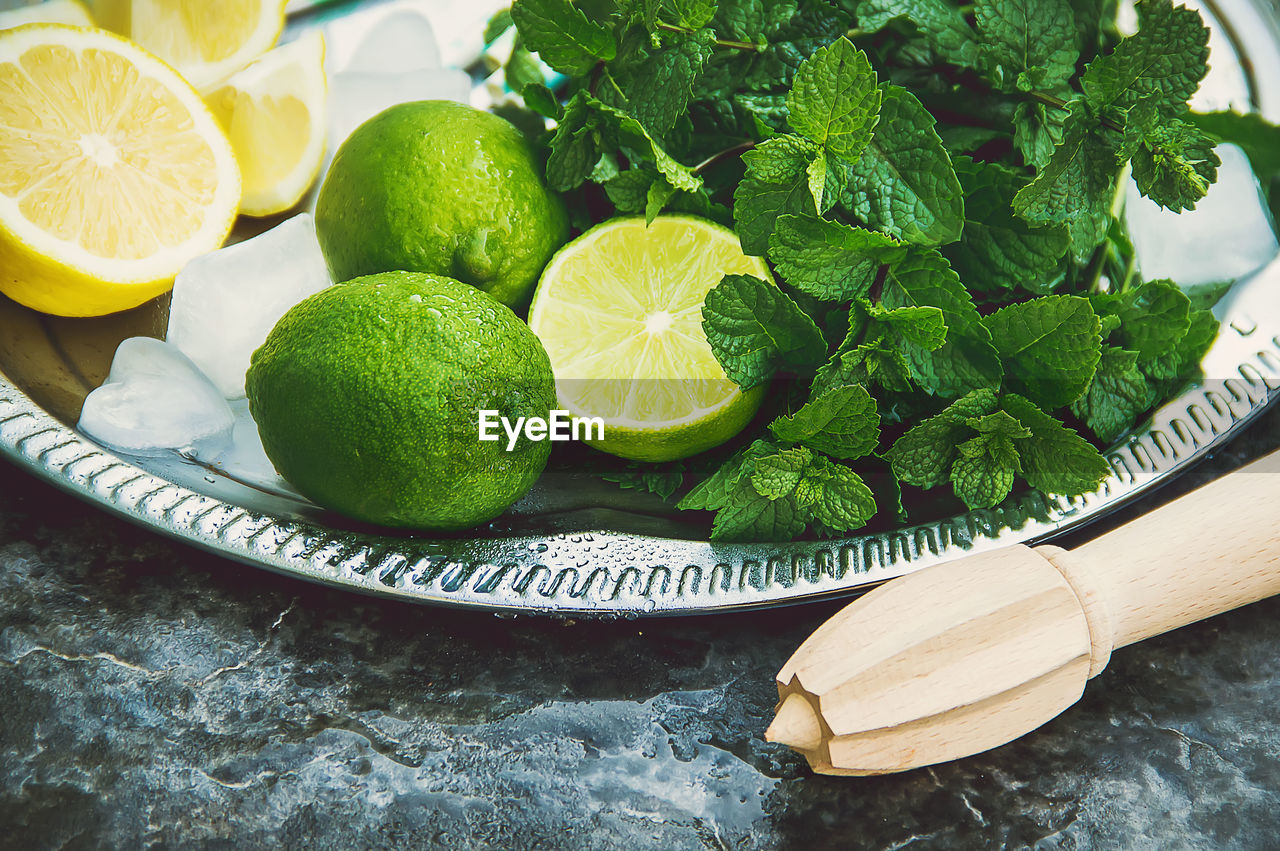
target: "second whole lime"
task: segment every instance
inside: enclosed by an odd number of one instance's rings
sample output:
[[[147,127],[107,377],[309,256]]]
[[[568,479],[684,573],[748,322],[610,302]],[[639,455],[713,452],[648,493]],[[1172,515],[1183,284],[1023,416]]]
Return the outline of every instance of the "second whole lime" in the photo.
[[[515,126],[495,115],[450,101],[423,101],[395,105],[362,125],[340,146],[320,192],[316,209],[317,233],[334,281],[394,270],[419,271],[452,277],[481,289],[515,310],[526,305],[543,266],[568,235],[567,215],[560,199],[545,185],[539,163],[528,140]]]
[[[480,411],[489,410],[515,424],[522,418],[547,418],[556,398],[549,359],[537,338],[509,309],[474,288],[448,278],[418,273],[395,272],[363,277],[322,291],[289,310],[254,355],[246,379],[247,398],[266,453],[282,476],[313,502],[355,519],[386,526],[425,530],[459,530],[491,520],[532,487],[548,461],[551,443],[520,437],[511,450],[501,428],[499,440],[480,440]]]

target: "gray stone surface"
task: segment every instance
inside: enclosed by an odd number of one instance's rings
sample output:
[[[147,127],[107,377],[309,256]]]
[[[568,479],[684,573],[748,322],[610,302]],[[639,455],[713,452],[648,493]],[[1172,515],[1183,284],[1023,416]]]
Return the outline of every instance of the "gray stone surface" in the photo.
[[[1280,809],[1280,600],[1266,602],[1118,653],[1076,707],[1035,734],[984,756],[888,778],[838,779],[811,776],[797,757],[760,739],[775,697],[771,676],[796,645],[833,610],[831,605],[697,619],[602,624],[502,619],[365,599],[308,585],[192,551],[108,517],[0,462],[0,845],[12,847],[457,847],[864,848],[1004,846],[1274,848]],[[1280,411],[1139,510],[1280,444]]]

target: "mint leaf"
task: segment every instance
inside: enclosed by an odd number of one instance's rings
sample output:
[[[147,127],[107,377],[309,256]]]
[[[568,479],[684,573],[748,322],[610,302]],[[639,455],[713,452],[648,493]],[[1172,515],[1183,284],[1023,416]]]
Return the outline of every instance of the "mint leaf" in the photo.
[[[929,306],[905,307],[891,309],[878,304],[867,306],[866,313],[870,324],[882,326],[882,333],[891,333],[910,344],[930,350],[938,349],[946,342],[947,328],[943,311],[939,307]],[[856,305],[850,310],[857,310],[860,306]]]
[[[1073,75],[1079,52],[1076,46],[1077,32],[1069,0],[977,0],[974,8],[983,62],[987,75],[997,87],[1007,91],[1027,91],[1051,89],[1066,83]]]
[[[743,249],[748,254],[762,255],[766,253],[776,220],[780,215],[810,213],[814,210],[807,169],[816,156],[817,150],[813,143],[797,136],[783,135],[767,140],[742,156],[747,171],[734,193],[734,216]]]
[[[729,504],[735,487],[744,476],[749,476],[754,467],[755,460],[777,450],[776,446],[766,440],[756,440],[752,444],[736,453],[722,464],[713,474],[698,484],[677,504],[677,508],[688,510],[717,510]]]
[[[1099,123],[1079,101],[1072,101],[1063,128],[1062,141],[1055,149],[1047,164],[1038,170],[1036,177],[1014,195],[1013,210],[1032,225],[1068,225],[1074,247],[1086,254],[1104,238],[1110,223],[1110,208],[1113,198],[1117,165],[1113,148],[1098,133]]]
[[[670,131],[680,117],[686,114],[693,92],[693,84],[711,56],[716,34],[707,28],[689,34],[662,32],[663,46],[645,51],[643,56],[620,68],[616,63],[609,66],[608,78],[599,88],[604,100],[629,113],[653,136],[660,138]],[[603,97],[609,91],[614,93],[614,97]]]
[[[659,14],[663,19],[675,26],[692,30],[698,30],[710,23],[715,14],[717,7],[715,0],[663,0]]]
[[[617,46],[609,30],[587,18],[585,14],[568,0],[516,0],[511,9],[511,17],[528,49],[536,52],[551,68],[568,75],[584,75],[599,62],[612,60],[616,55]]]
[[[606,181],[602,186],[619,213],[638,213],[645,210],[648,200],[650,189],[659,178],[656,171],[641,167],[629,169],[620,173]]]
[[[915,426],[902,435],[885,454],[896,476],[902,481],[925,488],[931,488],[949,480],[950,469],[957,455],[957,447],[962,438],[973,431],[969,421],[998,411],[998,402],[994,391],[984,389],[972,392],[952,403],[947,409]]]
[[[880,264],[901,260],[907,254],[907,247],[892,237],[882,233],[809,216],[784,215],[779,217],[769,243],[769,256],[787,283],[803,292],[823,300],[843,302],[864,296],[873,283]]]
[[[1023,393],[1036,403],[1048,410],[1069,404],[1084,393],[1095,371],[1101,352],[1101,324],[1088,299],[1078,296],[1047,296],[1007,306],[986,317],[984,321],[1003,362],[1008,386]]]
[[[582,184],[591,174],[602,153],[598,118],[589,103],[589,96],[579,91],[566,105],[556,130],[549,144],[550,150],[547,166],[547,180],[552,189],[563,192],[571,190]]]
[[[964,204],[959,183],[947,152],[934,129],[935,121],[916,97],[903,88],[886,84],[883,89],[880,117],[871,141],[850,169],[848,192],[841,200],[842,205],[860,219],[905,241],[923,245],[945,244],[959,238],[963,224]]]
[[[1180,115],[1185,109],[1185,104],[1198,87],[1207,70],[1209,33],[1198,13],[1183,6],[1174,6],[1170,0],[1142,0],[1137,4],[1140,26],[1138,33],[1122,40],[1113,52],[1090,63],[1081,79],[1081,86],[1092,108],[1096,111],[1108,108],[1127,109],[1148,98],[1165,115]]]
[[[541,82],[534,82],[524,86],[521,91],[521,95],[526,105],[532,110],[545,117],[560,121],[563,116],[563,108],[549,88]]]
[[[1118,438],[1133,425],[1139,415],[1149,407],[1150,393],[1147,381],[1137,367],[1137,353],[1110,346],[1104,348],[1095,374],[1085,394],[1070,405],[1072,413],[1084,422],[1099,439],[1108,443]]]
[[[914,379],[928,393],[949,397],[959,396],[978,388],[999,386],[1002,374],[1000,359],[968,293],[945,259],[936,250],[910,256],[888,269],[881,301],[887,308],[918,307],[935,307],[941,311],[947,328],[945,345],[934,349],[907,342],[902,345]]]
[[[754,43],[773,34],[786,24],[797,14],[798,4],[795,0],[724,0],[717,7],[713,21],[714,28],[720,37]]]
[[[1030,439],[1017,442],[1024,478],[1033,487],[1045,493],[1072,496],[1093,492],[1110,473],[1110,466],[1096,448],[1074,431],[1024,397],[1010,393],[1001,398],[1001,407],[1030,432]]]
[[[959,158],[956,168],[965,199],[965,224],[960,240],[941,249],[969,289],[989,293],[1018,289],[1039,293],[1047,292],[1057,280],[1061,260],[1069,250],[1069,240],[1065,227],[1051,226],[1033,228],[1024,220],[1012,215],[1011,203],[1020,185],[1017,176],[1000,166]]]
[[[774,285],[750,276],[729,274],[707,294],[702,311],[704,331],[715,355],[729,378],[746,390],[766,382],[777,369],[784,368],[799,372],[813,371],[824,360],[827,346],[814,322],[784,293]]]
[[[873,451],[878,442],[880,418],[874,401],[867,389],[859,384],[833,388],[812,398],[792,415],[779,417],[770,424],[770,429],[779,440],[800,443],[812,449],[843,459],[861,458]]]
[[[943,58],[962,67],[975,67],[978,56],[978,42],[958,6],[944,0],[864,0],[857,7],[858,26],[866,33],[875,33],[893,21],[904,20],[913,24]]]
[[[795,74],[787,101],[790,125],[798,132],[844,160],[854,161],[870,141],[878,118],[881,98],[876,76],[865,53],[842,36],[829,46],[818,50],[800,65]]]
[[[1048,163],[1056,147],[1062,140],[1063,125],[1067,112],[1052,106],[1030,100],[1017,105],[1014,114],[1014,142],[1027,165],[1039,168]]]
[[[671,157],[637,119],[616,108],[588,96],[585,101],[604,118],[618,145],[633,155],[650,159],[659,171],[674,188],[687,192],[695,192],[701,188],[702,180],[689,168]]]
[[[958,446],[958,456],[952,465],[950,479],[955,494],[971,509],[987,508],[995,506],[1008,495],[1012,488],[1016,475],[1021,469],[1019,456],[1010,439],[1002,435],[974,437]]]
[[[1140,360],[1149,360],[1171,351],[1175,345],[1187,332],[1190,326],[1190,300],[1171,280],[1163,279],[1142,283],[1116,296],[1095,298],[1105,311],[1116,315],[1120,321],[1120,338],[1125,348],[1136,352]]]
[[[1177,212],[1193,208],[1215,181],[1221,161],[1214,151],[1215,144],[1211,138],[1193,125],[1177,119],[1166,119],[1145,134],[1132,159],[1133,177],[1142,194],[1164,207]]]

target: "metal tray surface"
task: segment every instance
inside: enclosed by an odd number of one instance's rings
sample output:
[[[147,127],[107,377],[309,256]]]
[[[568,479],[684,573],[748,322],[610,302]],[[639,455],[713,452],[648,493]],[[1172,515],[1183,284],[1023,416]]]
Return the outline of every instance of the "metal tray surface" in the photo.
[[[101,382],[115,345],[126,336],[161,333],[167,304],[99,321],[67,322],[33,314],[0,298],[0,454],[92,504],[185,543],[243,562],[348,590],[418,602],[505,612],[600,617],[691,614],[798,603],[844,595],[942,561],[1018,542],[1040,543],[1110,512],[1184,469],[1238,433],[1280,396],[1280,258],[1240,280],[1215,309],[1223,330],[1202,365],[1205,378],[1192,384],[1106,453],[1114,472],[1095,493],[1072,499],[1020,492],[993,509],[961,513],[941,520],[834,540],[747,544],[712,543],[690,537],[687,523],[641,500],[614,500],[566,472],[550,475],[512,514],[472,537],[425,538],[357,529],[301,500],[248,487],[180,457],[125,458],[95,444],[72,429],[85,393]],[[1207,108],[1253,108],[1274,119],[1280,116],[1280,12],[1267,0],[1222,0],[1198,5],[1213,29],[1213,69],[1201,96]],[[307,26],[305,13],[291,22],[291,32]],[[323,17],[332,27],[335,9],[326,4]]]

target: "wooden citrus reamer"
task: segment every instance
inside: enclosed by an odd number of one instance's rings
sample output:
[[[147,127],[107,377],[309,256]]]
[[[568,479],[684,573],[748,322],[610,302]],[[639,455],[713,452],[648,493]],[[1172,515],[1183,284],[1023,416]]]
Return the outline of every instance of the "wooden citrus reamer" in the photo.
[[[864,775],[895,772],[959,758],[1004,744],[1046,723],[1078,700],[1088,679],[1103,671],[1113,650],[1280,592],[1280,450],[1070,551],[1052,546],[1017,545],[943,564],[891,581],[851,603],[814,632],[777,674],[780,702],[765,738],[797,749],[819,774]]]

